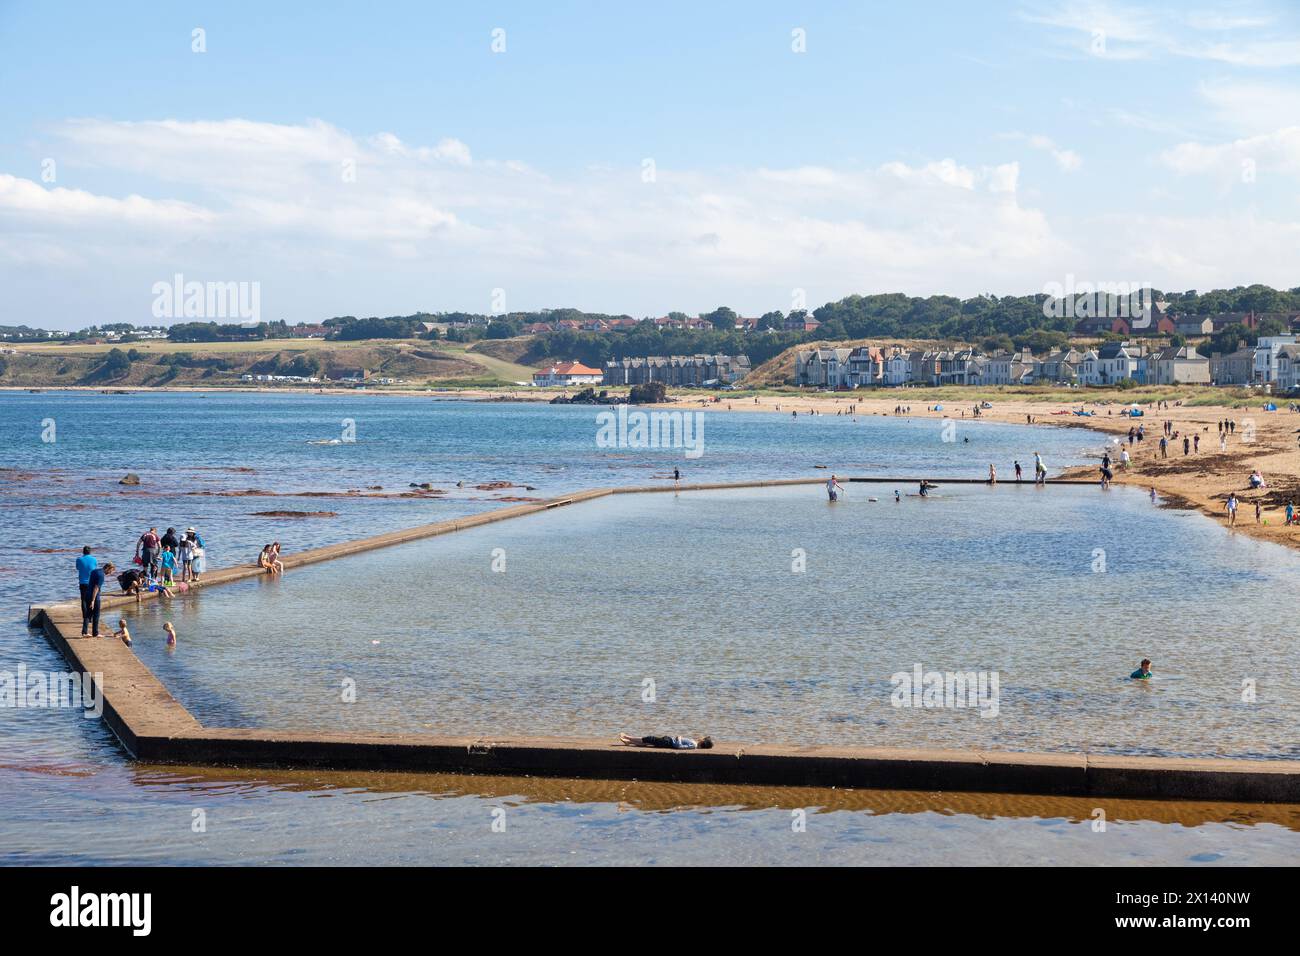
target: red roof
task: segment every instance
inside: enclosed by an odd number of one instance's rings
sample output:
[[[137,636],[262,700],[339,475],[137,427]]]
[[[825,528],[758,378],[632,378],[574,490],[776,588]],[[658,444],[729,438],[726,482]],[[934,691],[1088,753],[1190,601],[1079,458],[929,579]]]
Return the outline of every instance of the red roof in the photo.
[[[562,376],[567,375],[595,375],[604,377],[601,370],[588,367],[576,362],[563,362],[549,367],[535,374],[540,375]]]

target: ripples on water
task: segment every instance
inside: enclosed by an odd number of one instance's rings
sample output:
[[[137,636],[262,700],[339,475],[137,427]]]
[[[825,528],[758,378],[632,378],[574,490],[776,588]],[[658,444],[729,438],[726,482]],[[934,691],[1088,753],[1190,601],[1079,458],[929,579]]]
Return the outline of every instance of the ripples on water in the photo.
[[[429,551],[398,549],[177,601],[182,647],[165,659],[151,638],[158,608],[147,607],[138,650],[204,719],[452,728],[474,723],[588,733],[672,721],[751,737],[882,742],[909,735],[1001,746],[1247,753],[1268,758],[1293,752],[1295,714],[1269,705],[1244,712],[1224,702],[1240,672],[1259,671],[1261,700],[1296,687],[1288,636],[1273,633],[1270,610],[1295,571],[1282,551],[1227,537],[1208,522],[1152,512],[1135,496],[1022,495],[976,489],[947,501],[869,504],[860,485],[833,511],[817,496],[685,496],[598,503],[443,540]],[[977,474],[1041,450],[1052,467],[1077,461],[1094,438],[1082,431],[961,424],[971,443],[942,443],[938,421],[711,414],[702,459],[596,449],[594,409],[460,403],[377,396],[130,395],[0,393],[0,496],[0,604],[12,623],[0,632],[3,668],[61,669],[61,658],[22,625],[27,603],[68,597],[72,557],[83,542],[122,564],[143,527],[199,524],[215,567],[247,559],[271,536],[304,548],[493,507],[494,493],[454,489],[494,479],[533,485],[546,496],[594,485],[644,483],[676,464],[695,481],[809,475],[818,463],[852,473]],[[137,767],[125,761],[107,728],[65,711],[0,710],[0,862],[776,862],[1282,862],[1298,849],[1295,809],[1143,803],[1109,809],[1114,839],[1100,840],[1086,825],[1092,809],[1057,800],[371,775],[281,774]],[[888,690],[886,671],[918,662],[941,669],[958,655],[962,666],[1006,666],[1002,701],[1026,722],[863,705]],[[446,500],[289,497],[382,485],[387,494],[427,480],[450,492]],[[395,623],[343,617],[347,594],[396,607]],[[346,671],[372,690],[345,712],[326,693]],[[1118,680],[1143,653],[1156,659],[1158,682],[1142,690]],[[487,538],[505,539],[509,571],[487,578]],[[271,521],[251,511],[338,511],[338,518]],[[791,838],[790,800],[811,808],[808,834]],[[639,701],[641,679],[661,673],[653,718]],[[338,435],[344,418],[356,421],[356,445],[311,445]],[[792,535],[809,554],[808,574],[789,574]],[[1093,547],[1108,549],[1109,574],[1083,573]],[[506,806],[511,824],[504,836],[488,830],[493,807]],[[191,833],[193,808],[209,811],[208,834]],[[39,442],[43,419],[55,418],[58,442]],[[251,487],[285,497],[221,497]],[[128,470],[141,475],[139,489],[116,484]],[[321,655],[304,668],[303,643]]]
[[[867,487],[852,486],[848,499],[831,506],[818,487],[614,497],[221,588],[194,598],[143,606],[135,628],[141,657],[204,724],[483,734],[524,733],[611,736],[617,732],[695,732],[748,741],[1286,758],[1300,752],[1300,656],[1271,614],[1273,596],[1300,588],[1300,572],[1281,550],[1230,534],[1209,521],[1175,522],[1133,490],[941,487],[942,498],[868,501]],[[891,674],[924,670],[998,673],[1000,710],[894,708]],[[183,653],[166,653],[159,638],[164,617],[183,632]],[[1154,658],[1156,678],[1147,686],[1126,678],[1143,656]],[[1242,702],[1242,681],[1257,680],[1257,702]],[[357,702],[341,702],[341,683],[356,681]],[[656,684],[653,706],[641,701],[646,679]],[[495,550],[505,554],[505,572],[491,570]],[[1106,572],[1093,572],[1096,551],[1105,551]],[[791,572],[799,550],[807,570]]]

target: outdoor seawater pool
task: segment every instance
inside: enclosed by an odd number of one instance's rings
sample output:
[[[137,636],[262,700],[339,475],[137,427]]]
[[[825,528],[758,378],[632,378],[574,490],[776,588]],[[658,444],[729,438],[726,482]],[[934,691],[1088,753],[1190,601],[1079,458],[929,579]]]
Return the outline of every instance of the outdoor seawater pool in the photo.
[[[131,762],[105,724],[66,710],[0,710],[0,863],[9,864],[631,864],[899,864],[1269,865],[1300,859],[1300,807],[578,781],[407,774],[154,767]],[[143,526],[199,524],[216,567],[248,559],[273,536],[293,551],[495,507],[482,492],[455,489],[455,481],[515,480],[548,497],[585,487],[654,482],[652,475],[682,463],[687,480],[718,481],[807,475],[818,462],[856,474],[977,475],[1040,449],[1053,469],[1080,461],[1101,439],[1087,430],[959,422],[957,442],[943,443],[938,418],[709,414],[704,457],[688,464],[672,453],[599,450],[592,408],[472,403],[374,395],[0,393],[0,465],[23,471],[0,480],[0,605],[11,621],[0,634],[4,666],[54,671],[65,665],[44,637],[23,627],[27,604],[70,597],[69,568],[82,543],[121,563]],[[1144,499],[1122,503],[1093,489],[1007,493],[1025,508],[992,528],[987,548],[967,537],[968,567],[946,566],[938,549],[955,517],[913,529],[925,545],[891,568],[886,487],[853,485],[836,515],[879,530],[866,550],[834,572],[853,597],[849,617],[811,599],[799,605],[817,632],[782,631],[758,667],[724,660],[718,680],[804,679],[794,660],[901,614],[907,593],[941,605],[946,582],[1011,563],[987,598],[1008,607],[1038,687],[1058,686],[1041,648],[1054,645],[1088,659],[1099,634],[1127,634],[1135,646],[1148,644],[1123,601],[1108,594],[1126,573],[1160,625],[1155,650],[1130,648],[1097,666],[1106,693],[1121,693],[1135,653],[1155,657],[1157,680],[1138,700],[1156,706],[1187,685],[1185,663],[1169,657],[1180,634],[1201,662],[1215,657],[1206,639],[1261,649],[1259,741],[1285,740],[1269,682],[1280,681],[1294,652],[1275,622],[1297,559],[1291,552],[1235,539],[1198,516],[1152,509]],[[217,588],[174,604],[182,644],[166,655],[152,606],[137,626],[137,650],[206,722],[253,723],[279,709],[285,726],[364,726],[387,710],[420,730],[455,729],[480,719],[459,701],[476,693],[498,726],[543,725],[548,733],[612,733],[614,716],[568,719],[548,681],[536,700],[488,671],[444,702],[425,697],[428,681],[455,664],[460,621],[443,633],[441,651],[411,655],[411,668],[390,676],[408,704],[381,708],[374,678],[398,663],[399,641],[385,636],[384,603],[420,587],[444,621],[458,573],[445,556],[359,590],[367,604],[348,616],[323,606],[294,618],[285,597],[307,598],[312,574],[355,571],[400,549],[291,573],[282,581]],[[712,662],[757,603],[813,584],[765,572],[789,568],[791,544],[773,557],[743,543],[750,530],[786,520],[801,501],[815,509],[800,527],[810,575],[827,572],[826,554],[844,550],[848,523],[819,524],[820,490],[809,487],[739,511],[718,542],[689,540],[664,560],[645,561],[654,575],[636,598],[682,617],[682,632],[624,637],[617,628],[623,595],[608,579],[599,593],[575,594],[569,625],[594,631],[620,670],[608,679],[634,730],[677,726],[684,689],[645,667]],[[654,505],[653,499],[620,497],[539,515],[539,541],[573,527],[568,546],[552,546],[527,582],[525,552],[509,543],[533,518],[426,542],[431,548],[467,547],[471,569],[488,569],[491,547],[507,547],[507,571],[491,585],[548,594],[539,566],[571,594],[565,567],[619,568],[643,562],[631,529],[595,520],[606,506]],[[1039,569],[1040,536],[1058,531],[1069,553],[1063,594],[1073,595],[1077,628],[1014,596]],[[1141,569],[1112,546],[1105,587],[1080,573],[1097,541],[1131,542],[1153,551],[1152,526],[1178,533],[1157,562]],[[445,501],[286,497],[298,491],[405,486],[431,480],[450,491]],[[1209,610],[1206,579],[1241,581],[1262,598]],[[586,651],[555,641],[556,673],[593,675]],[[339,517],[288,524],[252,513],[280,508],[329,509]],[[993,500],[974,487],[965,505],[934,502],[933,514],[978,513]],[[316,446],[347,418],[356,422],[356,444]],[[342,710],[338,685],[345,670],[358,674],[358,703]],[[831,675],[854,674],[883,692],[888,685],[854,658]],[[753,736],[795,738],[798,724],[763,720]],[[224,612],[229,630],[190,628],[190,614]],[[706,500],[685,494],[660,500],[659,519]],[[720,735],[734,695],[701,710]],[[665,587],[694,579],[689,605],[665,603]],[[906,663],[916,656],[909,630],[886,631]],[[754,555],[747,577],[725,578],[735,550]],[[710,574],[746,594],[706,601]],[[646,676],[657,676],[657,710],[639,700]],[[255,499],[213,495],[243,488],[267,489],[279,496]],[[498,621],[486,621],[488,641],[520,640]],[[663,642],[684,635],[698,644],[678,659]],[[791,807],[808,809],[808,832],[792,834]],[[1106,505],[1077,520],[1074,494]],[[309,676],[312,643],[334,645]],[[46,417],[58,422],[58,443],[40,441]],[[915,501],[900,511],[914,525],[928,513]],[[127,469],[141,474],[139,489],[116,484]],[[417,618],[412,643],[438,634]],[[509,816],[505,834],[489,829],[499,808]],[[196,807],[208,813],[205,834],[191,828]],[[1104,833],[1092,827],[1097,806],[1108,814]],[[828,722],[834,740],[844,739],[846,722]],[[1192,612],[1213,618],[1213,626],[1196,630]],[[529,607],[519,628],[544,620]],[[258,679],[280,696],[258,699]],[[858,700],[835,713],[867,713]]]
[[[1002,484],[997,487],[945,485],[930,499],[894,497],[891,485],[855,484],[833,505],[818,486],[617,496],[173,599],[132,613],[137,652],[185,706],[207,725],[490,735],[521,733],[585,736],[679,732],[758,742],[1026,750],[1279,759],[1300,755],[1300,657],[1277,609],[1300,582],[1300,562],[1283,549],[1244,539],[1197,515],[1157,508],[1137,491]],[[921,671],[976,673],[997,680],[993,706],[896,706],[893,674]],[[1150,685],[1126,680],[1143,656],[1155,661]],[[162,621],[173,620],[181,637],[175,651],[162,646]]]

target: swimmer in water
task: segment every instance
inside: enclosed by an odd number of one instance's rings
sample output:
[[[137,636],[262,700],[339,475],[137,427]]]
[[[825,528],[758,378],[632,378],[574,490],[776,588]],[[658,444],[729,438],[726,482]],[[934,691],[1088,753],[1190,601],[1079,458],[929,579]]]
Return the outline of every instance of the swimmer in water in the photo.
[[[1139,668],[1130,675],[1130,679],[1137,680],[1148,680],[1151,676],[1151,661],[1148,659],[1143,659],[1140,663]]]

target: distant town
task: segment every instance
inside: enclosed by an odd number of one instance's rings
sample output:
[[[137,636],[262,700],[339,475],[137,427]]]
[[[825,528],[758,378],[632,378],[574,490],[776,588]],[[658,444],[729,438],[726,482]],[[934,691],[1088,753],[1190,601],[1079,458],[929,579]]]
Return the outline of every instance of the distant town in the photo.
[[[133,363],[145,360],[168,367],[170,377],[191,366],[253,384],[407,385],[420,382],[419,375],[386,375],[379,369],[318,360],[292,343],[445,342],[451,347],[496,347],[488,353],[526,374],[502,382],[553,388],[662,384],[668,388],[786,386],[833,390],[917,386],[1057,386],[1123,388],[1152,385],[1264,386],[1287,393],[1300,387],[1300,289],[1280,291],[1259,285],[1205,293],[1149,294],[1144,299],[1095,293],[1059,298],[1045,296],[953,298],[914,298],[896,294],[848,297],[810,312],[804,309],[746,317],[725,306],[694,316],[679,312],[641,319],[560,309],[508,314],[432,313],[385,317],[338,316],[319,323],[182,321],[167,325],[104,324],[71,331],[0,325],[0,353],[18,354],[18,345],[109,345],[109,357],[84,374],[88,383],[125,379]],[[210,343],[283,350],[273,360],[244,367],[182,352],[167,356],[116,347],[163,342],[176,345]],[[749,375],[763,365],[759,383]]]

